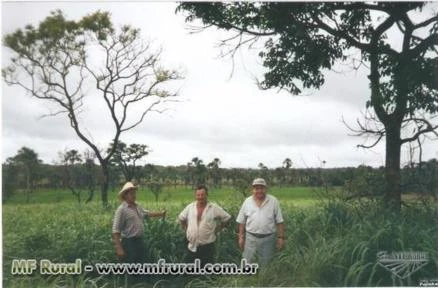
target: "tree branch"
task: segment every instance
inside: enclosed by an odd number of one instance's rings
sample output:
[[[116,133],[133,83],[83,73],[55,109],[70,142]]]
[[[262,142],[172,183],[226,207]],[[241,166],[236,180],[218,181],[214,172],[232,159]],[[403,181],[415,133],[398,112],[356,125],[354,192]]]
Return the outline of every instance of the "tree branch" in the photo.
[[[438,21],[438,15],[436,16],[435,16],[424,21],[413,26],[414,31],[415,30],[421,28],[426,27],[432,23],[436,21]]]
[[[407,56],[411,58],[415,58],[421,54],[426,52],[429,48],[434,48],[432,47],[438,45],[438,34],[432,34],[426,38],[414,48],[410,50],[407,54]]]
[[[412,136],[407,138],[401,139],[401,144],[417,140],[420,135],[431,132],[432,133],[438,137],[438,133],[436,130],[438,129],[438,125],[433,126],[428,120],[421,118],[410,118],[405,120],[404,121],[404,122],[411,121],[417,122],[421,122],[426,125],[426,128],[419,127],[418,131]]]

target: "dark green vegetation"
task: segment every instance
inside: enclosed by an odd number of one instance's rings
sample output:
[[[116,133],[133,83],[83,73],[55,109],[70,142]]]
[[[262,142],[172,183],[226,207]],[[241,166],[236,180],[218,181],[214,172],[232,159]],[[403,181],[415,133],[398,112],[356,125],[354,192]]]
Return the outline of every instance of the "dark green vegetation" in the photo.
[[[279,167],[269,168],[261,162],[258,169],[242,168],[220,168],[220,159],[216,158],[206,164],[196,156],[185,165],[175,166],[162,166],[150,164],[138,165],[127,159],[136,158],[136,153],[130,153],[128,158],[124,156],[128,152],[120,153],[120,158],[124,158],[123,164],[112,163],[109,167],[110,178],[108,179],[110,194],[119,189],[126,179],[132,178],[132,171],[136,171],[134,181],[154,194],[155,202],[159,199],[179,197],[167,192],[172,189],[186,189],[200,183],[204,183],[215,189],[224,188],[242,196],[247,195],[250,191],[249,183],[256,177],[264,177],[271,187],[279,188],[286,187],[343,187],[349,199],[361,197],[383,198],[385,184],[384,167],[375,168],[363,165],[357,167],[333,168],[296,168],[292,166],[292,161],[287,157]],[[26,147],[22,147],[15,156],[11,157],[2,165],[3,177],[3,203],[10,201],[25,201],[29,203],[44,201],[44,191],[54,191],[49,198],[54,201],[60,201],[65,198],[69,199],[64,192],[68,190],[75,198],[78,203],[92,201],[94,193],[102,183],[103,176],[94,162],[94,158],[89,152],[79,153],[75,150],[71,150],[60,153],[62,163],[49,165],[42,162],[35,151]],[[425,197],[438,195],[438,163],[436,159],[416,163],[412,159],[401,170],[401,190],[405,193],[417,193]],[[146,145],[134,144],[142,147],[146,150]],[[38,189],[38,196],[34,193]]]
[[[302,188],[274,188],[271,193],[281,200],[286,223],[286,249],[277,254],[275,259],[267,269],[254,276],[225,276],[185,278],[181,277],[156,277],[149,280],[151,285],[160,279],[165,279],[161,283],[172,283],[198,287],[217,286],[334,286],[418,285],[419,279],[432,279],[438,274],[438,211],[435,204],[426,205],[407,200],[409,207],[404,207],[398,215],[382,210],[377,202],[366,200],[340,201],[338,197],[342,197],[342,189]],[[110,200],[110,209],[106,210],[96,201],[88,204],[78,204],[72,194],[67,191],[37,191],[29,204],[25,204],[19,195],[13,196],[8,204],[3,205],[4,264],[3,271],[5,287],[54,287],[61,284],[71,287],[76,283],[80,287],[124,287],[123,279],[112,276],[102,276],[84,273],[78,277],[66,276],[55,276],[45,277],[36,273],[31,276],[14,276],[10,273],[12,259],[48,259],[54,262],[71,262],[80,257],[84,263],[116,262],[110,235],[113,213],[118,204],[115,200]],[[184,206],[192,200],[193,195],[190,188],[182,189],[165,188],[157,203],[152,193],[143,189],[139,191],[139,203],[150,209],[165,209],[169,210],[167,219],[146,221],[146,235],[149,249],[148,255],[151,262],[163,258],[168,262],[182,262],[184,247],[184,236],[175,219]],[[410,277],[400,280],[378,265],[376,255],[380,251],[419,251],[429,253],[430,259],[429,263]],[[217,258],[219,262],[240,262],[240,255],[236,243],[235,225],[231,225],[218,238]],[[210,198],[221,205],[235,217],[243,198],[230,189],[211,189]],[[116,194],[110,193],[110,199],[115,199]],[[63,195],[59,201],[59,194]]]

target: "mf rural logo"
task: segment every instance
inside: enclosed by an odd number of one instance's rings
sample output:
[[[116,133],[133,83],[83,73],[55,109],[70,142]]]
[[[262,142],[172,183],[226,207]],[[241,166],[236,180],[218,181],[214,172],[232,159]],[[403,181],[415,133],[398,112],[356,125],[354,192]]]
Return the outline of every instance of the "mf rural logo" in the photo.
[[[393,273],[393,274],[401,279],[405,279],[426,265],[429,261],[429,257],[427,252],[397,252],[387,253],[386,251],[382,251],[377,253],[377,260],[380,265],[384,268]]]

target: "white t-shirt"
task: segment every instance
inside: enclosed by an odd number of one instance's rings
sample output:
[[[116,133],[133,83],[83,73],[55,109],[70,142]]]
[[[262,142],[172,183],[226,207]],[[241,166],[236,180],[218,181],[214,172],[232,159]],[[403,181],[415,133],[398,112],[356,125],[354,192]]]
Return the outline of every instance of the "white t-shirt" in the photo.
[[[232,217],[220,207],[218,205],[208,202],[205,207],[202,214],[200,221],[198,225],[197,218],[198,211],[197,213],[196,201],[187,206],[178,216],[179,220],[183,221],[187,221],[187,228],[186,235],[189,242],[189,249],[195,252],[198,245],[203,245],[211,243],[215,241],[216,237],[215,230],[218,224],[226,222]]]
[[[253,196],[248,197],[243,203],[240,210],[238,215],[236,221],[241,224],[245,224],[245,228],[247,232],[261,234],[271,234],[276,232],[276,224],[282,223],[284,221],[278,200],[274,196],[267,194],[265,200],[260,207],[257,206]]]

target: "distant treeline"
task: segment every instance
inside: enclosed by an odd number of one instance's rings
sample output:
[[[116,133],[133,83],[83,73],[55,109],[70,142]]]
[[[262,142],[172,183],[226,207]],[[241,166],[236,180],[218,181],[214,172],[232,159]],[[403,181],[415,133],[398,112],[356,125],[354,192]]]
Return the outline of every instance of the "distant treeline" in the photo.
[[[285,161],[285,165],[271,169],[260,163],[258,169],[232,168],[219,168],[220,160],[217,159],[206,165],[199,158],[195,157],[187,165],[173,166],[164,166],[149,164],[142,166],[121,167],[120,165],[112,165],[110,172],[110,189],[117,190],[124,181],[131,180],[148,188],[158,195],[162,188],[168,186],[193,186],[199,183],[204,183],[213,188],[231,187],[237,191],[244,191],[249,188],[251,180],[256,177],[262,177],[266,179],[270,186],[311,186],[315,187],[334,186],[343,187],[353,196],[372,196],[382,195],[385,187],[384,174],[384,167],[375,168],[368,166],[361,165],[357,167],[335,168],[294,168]],[[84,189],[89,191],[88,201],[90,201],[102,180],[99,168],[92,160],[79,163],[65,163],[60,165],[37,163],[28,166],[12,161],[2,164],[3,174],[3,199],[5,200],[15,191],[21,190],[30,193],[38,189],[70,189],[75,195],[75,190]],[[429,194],[435,196],[438,192],[438,162],[436,158],[420,164],[413,163],[402,168],[401,175],[402,191],[411,192]],[[130,174],[123,173],[129,168]]]

